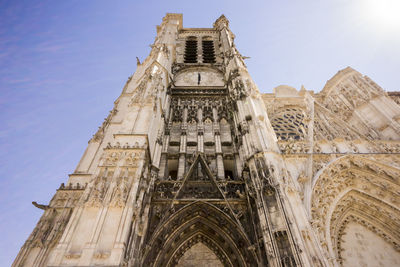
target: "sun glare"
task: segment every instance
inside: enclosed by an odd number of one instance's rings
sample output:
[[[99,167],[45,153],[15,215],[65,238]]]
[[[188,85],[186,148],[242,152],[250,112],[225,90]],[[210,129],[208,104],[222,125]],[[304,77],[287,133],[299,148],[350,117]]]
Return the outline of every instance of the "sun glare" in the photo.
[[[361,2],[366,6],[365,14],[366,18],[372,22],[375,26],[379,27],[379,29],[384,31],[387,30],[391,31],[394,30],[400,30],[400,0],[365,0]],[[400,35],[400,32],[397,33]]]

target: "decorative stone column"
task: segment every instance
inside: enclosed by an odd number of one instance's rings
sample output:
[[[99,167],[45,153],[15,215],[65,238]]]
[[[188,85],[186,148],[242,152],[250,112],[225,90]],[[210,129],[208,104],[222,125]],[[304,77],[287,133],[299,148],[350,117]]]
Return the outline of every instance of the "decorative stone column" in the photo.
[[[222,152],[221,139],[220,135],[219,118],[217,109],[214,105],[213,108],[213,117],[214,121],[213,126],[215,133],[215,142],[216,156],[217,174],[217,178],[220,179],[224,179],[225,175],[224,168]]]
[[[197,131],[198,129],[198,144],[197,148],[198,152],[203,153],[204,153],[204,139],[203,132],[204,134],[203,117],[203,111],[201,107],[199,107],[197,116],[198,118]]]
[[[168,151],[169,135],[166,135],[162,138],[164,139],[161,154],[161,156],[159,168],[159,175],[160,179],[164,179],[168,178],[167,168],[168,164],[168,157],[167,159]]]
[[[222,152],[221,141],[219,132],[216,132],[215,135],[216,156],[217,166],[217,178],[219,179],[223,179],[225,178],[224,167]]]
[[[182,129],[181,136],[179,154],[178,170],[177,175],[178,180],[183,178],[186,170],[186,142],[187,138],[186,134],[187,126],[187,119],[188,109],[186,105],[185,106],[183,112],[183,119],[181,129]]]

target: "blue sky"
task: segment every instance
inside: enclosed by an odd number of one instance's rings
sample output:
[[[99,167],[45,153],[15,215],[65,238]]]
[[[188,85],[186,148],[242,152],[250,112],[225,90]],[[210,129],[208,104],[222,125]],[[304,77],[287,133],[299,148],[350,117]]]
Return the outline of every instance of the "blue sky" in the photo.
[[[395,0],[269,1],[102,1],[40,1],[0,0],[0,232],[0,266],[9,266],[43,212],[32,206],[31,201],[47,204],[60,184],[67,180],[67,175],[73,172],[89,140],[112,108],[127,79],[136,69],[136,55],[142,60],[148,55],[156,33],[156,27],[167,12],[184,14],[184,27],[212,27],[213,22],[223,13],[230,19],[231,30],[236,34],[236,46],[243,55],[252,57],[246,61],[250,73],[262,92],[271,92],[273,88],[281,84],[287,84],[299,88],[302,84],[309,90],[320,91],[326,82],[339,70],[349,66],[367,75],[388,91],[399,90],[400,50],[400,23],[390,12],[399,6],[392,6],[382,12],[373,2],[395,3]]]

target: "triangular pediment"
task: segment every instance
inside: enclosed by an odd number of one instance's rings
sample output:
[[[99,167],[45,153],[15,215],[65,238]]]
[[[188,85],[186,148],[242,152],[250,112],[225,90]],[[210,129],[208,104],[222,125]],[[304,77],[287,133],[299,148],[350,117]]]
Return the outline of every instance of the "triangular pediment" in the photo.
[[[201,153],[197,153],[193,158],[191,165],[188,170],[184,177],[180,188],[177,193],[176,199],[222,199],[224,198],[223,194],[217,184],[215,176],[211,171],[206,160],[205,156]]]
[[[181,258],[176,266],[178,267],[191,266],[208,266],[223,267],[224,265],[219,259],[217,255],[209,248],[205,245],[203,243],[199,242],[191,247],[189,250],[187,250]]]
[[[320,140],[325,139],[332,140],[336,138],[340,138],[349,137],[352,139],[368,139],[366,136],[359,132],[347,122],[342,120],[341,118],[327,109],[317,102],[315,106],[314,131],[314,140]]]

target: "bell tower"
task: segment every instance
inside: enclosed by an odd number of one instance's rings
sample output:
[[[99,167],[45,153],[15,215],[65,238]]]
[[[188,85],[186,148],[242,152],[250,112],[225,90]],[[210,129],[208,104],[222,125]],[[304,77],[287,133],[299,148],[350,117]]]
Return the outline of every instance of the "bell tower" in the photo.
[[[312,232],[304,239],[295,218],[307,221],[304,209],[294,210],[292,205],[298,196],[289,201],[286,188],[292,188],[293,181],[286,168],[260,92],[248,73],[243,57],[235,47],[233,34],[229,28],[229,22],[223,15],[216,20],[212,28],[183,28],[181,14],[167,14],[160,25],[150,54],[142,63],[138,62],[137,70],[128,80],[110,113],[91,140],[80,162],[66,184],[62,184],[48,205],[35,205],[44,210],[44,214],[17,256],[13,266],[187,266],[192,264],[207,266],[311,266],[313,257],[315,266],[327,265]]]

